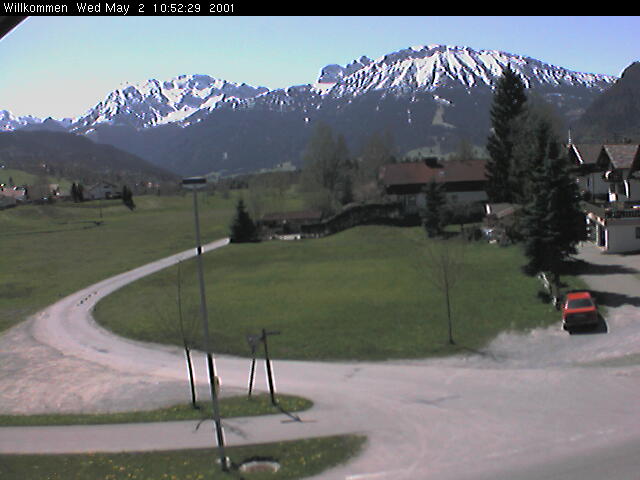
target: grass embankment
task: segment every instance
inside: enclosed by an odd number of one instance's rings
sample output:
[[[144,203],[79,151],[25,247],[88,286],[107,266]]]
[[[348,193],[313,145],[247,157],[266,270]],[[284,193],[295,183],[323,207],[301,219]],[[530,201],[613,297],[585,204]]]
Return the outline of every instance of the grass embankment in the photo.
[[[227,448],[225,452],[235,466],[252,458],[275,459],[281,466],[277,473],[241,473],[234,467],[230,473],[224,473],[216,463],[218,452],[212,449],[140,453],[69,455],[0,455],[0,477],[4,480],[143,480],[161,480],[238,479],[242,478],[256,480],[267,479],[280,480],[301,478],[317,474],[348,459],[359,452],[366,440],[358,436],[338,436],[252,446]]]
[[[0,332],[21,321],[29,315],[65,296],[111,276],[194,246],[193,203],[192,196],[188,194],[183,197],[142,196],[133,198],[137,206],[135,211],[128,210],[120,200],[86,202],[81,204],[62,202],[51,205],[26,205],[0,211]],[[210,241],[228,236],[228,227],[235,208],[235,196],[229,199],[200,195],[200,213],[202,238]]]
[[[551,324],[559,320],[559,313],[536,297],[540,287],[538,280],[523,275],[520,268],[525,260],[518,246],[503,248],[481,242],[468,244],[461,278],[451,293],[455,346],[448,345],[446,307],[443,294],[429,282],[424,251],[427,240],[421,228],[405,229],[389,227],[360,227],[318,240],[232,245],[205,255],[207,292],[214,352],[247,356],[250,352],[244,337],[248,333],[257,333],[263,328],[282,332],[270,340],[270,352],[274,358],[379,360],[393,358],[414,358],[454,353],[469,349],[479,349],[503,330],[522,330]],[[121,335],[147,341],[180,344],[180,339],[166,324],[177,318],[176,294],[177,269],[171,268],[119,290],[98,304],[95,313],[99,322]],[[191,261],[181,267],[183,303],[189,303],[196,315],[198,297],[195,262]],[[581,284],[575,277],[563,277],[572,287]]]
[[[28,415],[0,415],[0,426],[32,426],[55,425],[87,425],[174,421],[212,419],[212,409],[209,401],[199,402],[199,409],[194,409],[191,404],[183,404],[155,410],[93,414],[50,414]],[[271,404],[270,396],[265,393],[248,398],[244,396],[220,398],[219,405],[221,418],[228,418],[275,414],[283,413]],[[300,412],[311,408],[313,402],[303,398],[285,395],[277,395],[277,401],[284,410],[291,413]]]

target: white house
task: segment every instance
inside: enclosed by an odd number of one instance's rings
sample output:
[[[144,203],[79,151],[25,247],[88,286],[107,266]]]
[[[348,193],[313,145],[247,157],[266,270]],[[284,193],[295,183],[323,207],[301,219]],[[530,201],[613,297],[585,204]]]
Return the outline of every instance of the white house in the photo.
[[[587,194],[590,199],[608,200],[609,188],[609,183],[604,179],[605,167],[597,163],[598,158],[602,149],[602,144],[568,144],[568,156],[569,160],[574,167],[574,171],[580,190],[583,194]]]
[[[640,201],[640,179],[633,175],[640,170],[640,145],[636,144],[624,144],[620,145],[603,145],[596,163],[604,169],[604,179],[609,183],[609,200],[613,202],[625,202]]]
[[[592,205],[588,208],[587,217],[587,222],[590,228],[590,238],[603,252],[610,253],[624,253],[640,251],[640,208],[620,209],[597,207]]]
[[[590,201],[585,203],[587,219],[591,240],[605,253],[623,253],[640,251],[640,179],[637,175],[640,171],[640,144],[606,144],[604,145],[569,145],[569,156],[576,166],[577,179],[583,191],[589,193]]]

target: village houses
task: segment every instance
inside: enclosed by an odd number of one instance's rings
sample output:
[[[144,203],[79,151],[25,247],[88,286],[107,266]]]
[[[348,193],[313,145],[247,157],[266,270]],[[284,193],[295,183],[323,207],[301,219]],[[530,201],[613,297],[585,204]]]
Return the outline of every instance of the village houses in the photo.
[[[569,158],[574,168],[574,173],[585,199],[584,206],[586,214],[589,233],[589,240],[596,244],[603,252],[614,253],[622,253],[640,251],[640,144],[569,144],[568,149]]]

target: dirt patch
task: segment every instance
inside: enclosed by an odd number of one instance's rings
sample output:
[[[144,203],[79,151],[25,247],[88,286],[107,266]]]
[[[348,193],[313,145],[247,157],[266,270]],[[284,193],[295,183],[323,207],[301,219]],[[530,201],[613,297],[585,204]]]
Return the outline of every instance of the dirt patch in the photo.
[[[167,380],[156,377],[135,374],[128,375],[88,361],[65,355],[54,349],[37,342],[30,333],[32,320],[28,320],[4,333],[0,338],[0,414],[81,413],[111,412],[154,409],[190,401],[190,393],[185,371],[185,382]],[[202,399],[208,394],[208,387],[200,385],[199,392]]]

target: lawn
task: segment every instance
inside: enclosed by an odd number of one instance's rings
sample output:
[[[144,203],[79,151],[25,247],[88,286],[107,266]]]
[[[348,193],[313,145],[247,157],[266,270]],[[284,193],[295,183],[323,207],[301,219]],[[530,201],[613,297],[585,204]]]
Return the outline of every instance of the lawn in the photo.
[[[31,426],[54,425],[89,425],[106,424],[198,420],[212,418],[212,410],[211,403],[207,401],[200,401],[198,409],[194,409],[191,404],[182,404],[154,410],[95,414],[49,414],[27,415],[0,415],[0,426]],[[281,410],[272,405],[270,396],[265,393],[248,398],[244,396],[224,397],[219,400],[220,418],[228,418],[275,414],[282,414]],[[276,395],[279,406],[287,412],[294,413],[309,409],[314,404],[309,400],[299,397],[284,395]]]
[[[338,436],[251,446],[226,448],[225,452],[232,462],[232,470],[225,474],[216,463],[218,452],[212,449],[204,449],[158,452],[106,454],[62,455],[0,455],[0,477],[4,480],[161,480],[212,480],[221,479],[274,480],[297,479],[313,475],[346,461],[360,451],[365,441],[361,436]],[[256,458],[276,460],[281,466],[277,473],[241,473],[236,468],[243,462]]]
[[[15,186],[32,185],[38,183],[39,177],[36,175],[28,173],[22,170],[6,168],[0,168],[0,184],[4,184],[9,186],[9,181],[11,180]],[[72,182],[64,178],[48,175],[44,177],[49,184],[57,184],[62,192],[68,193]]]
[[[59,299],[100,280],[194,246],[193,200],[191,194],[183,196],[147,196],[133,197],[137,207],[133,212],[126,208],[120,200],[94,201],[77,204],[70,202],[61,202],[51,205],[27,205],[0,211],[0,332]],[[200,196],[200,216],[203,242],[228,236],[228,226],[234,213],[236,196],[225,199],[220,196]]]
[[[455,347],[448,344],[446,306],[443,294],[430,283],[425,256],[426,241],[423,229],[367,226],[352,229],[323,239],[294,242],[266,242],[258,244],[233,244],[204,256],[208,304],[213,345],[216,353],[246,356],[250,354],[244,335],[265,329],[282,332],[270,339],[270,352],[274,358],[337,360],[379,360],[397,358],[416,358],[455,353],[465,350],[481,348],[504,329],[523,330],[551,324],[559,320],[559,313],[536,297],[541,286],[536,279],[523,275],[520,268],[525,261],[519,246],[504,248],[480,242],[467,244],[461,279],[451,292],[451,299]],[[99,303],[94,311],[98,321],[118,334],[147,341],[180,344],[180,339],[170,325],[177,317],[177,269],[171,268],[117,291]],[[198,294],[195,262],[190,261],[181,266],[182,309],[197,317]],[[571,285],[581,285],[575,277],[563,277]]]

